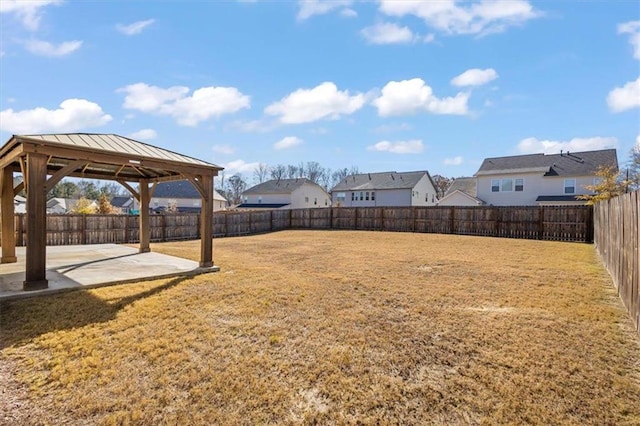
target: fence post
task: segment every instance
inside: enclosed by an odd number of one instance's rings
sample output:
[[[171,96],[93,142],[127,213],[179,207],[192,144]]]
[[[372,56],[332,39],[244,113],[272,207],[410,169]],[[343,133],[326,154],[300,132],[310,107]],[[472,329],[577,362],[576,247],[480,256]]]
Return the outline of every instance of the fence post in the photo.
[[[333,212],[333,207],[329,207],[329,221],[328,225],[329,225],[328,229],[334,229]]]
[[[86,214],[82,214],[81,219],[81,240],[83,245],[86,245]]]
[[[451,234],[455,234],[455,208],[453,205],[450,209],[450,232]]]
[[[383,207],[381,208],[380,209],[380,231],[384,231],[385,230],[384,221],[384,207]]]
[[[273,232],[274,227],[273,224],[273,210],[270,210],[270,232]]]
[[[538,240],[542,240],[543,239],[544,231],[544,208],[543,206],[539,206],[538,217]]]
[[[587,215],[586,228],[585,242],[588,243],[592,243],[594,240],[594,207],[595,206],[591,205],[586,207],[588,208]]]
[[[358,229],[358,225],[357,221],[358,217],[358,208],[354,208],[354,222],[353,220],[354,226],[354,230],[356,230]]]
[[[161,216],[161,228],[162,232],[161,241],[166,241],[166,216],[167,215],[163,214]]]
[[[500,236],[502,218],[501,211],[499,207],[494,207],[495,215],[496,226],[495,227],[495,232],[494,236]]]
[[[415,233],[416,231],[416,207],[413,207],[411,208],[412,212],[412,232]]]

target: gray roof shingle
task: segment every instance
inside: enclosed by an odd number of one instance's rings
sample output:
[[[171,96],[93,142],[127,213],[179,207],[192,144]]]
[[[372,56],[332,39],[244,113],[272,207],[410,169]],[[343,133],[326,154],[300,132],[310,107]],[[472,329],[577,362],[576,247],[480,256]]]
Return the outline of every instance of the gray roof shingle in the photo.
[[[153,198],[168,198],[191,199],[200,199],[201,195],[191,183],[187,180],[181,180],[177,181],[173,181],[161,182],[157,184],[153,193]],[[214,199],[219,200],[226,200],[218,191],[214,190]]]
[[[545,176],[581,176],[594,175],[599,167],[612,165],[618,168],[616,149],[601,150],[555,154],[548,155],[544,154],[535,154],[505,157],[486,158],[474,176],[519,172],[535,171],[544,172]]]
[[[477,195],[476,178],[472,177],[465,177],[461,178],[458,178],[453,181],[447,190],[445,196],[458,190],[467,194],[471,196],[476,197]]]
[[[270,180],[256,185],[244,191],[243,194],[289,194],[306,183],[315,184],[311,180],[304,178],[297,178],[295,179],[290,179]]]
[[[401,173],[395,172],[368,173],[352,175],[348,176],[335,186],[332,191],[380,190],[391,189],[409,189],[414,187],[422,177],[426,174],[432,183],[431,177],[427,171],[403,172]]]

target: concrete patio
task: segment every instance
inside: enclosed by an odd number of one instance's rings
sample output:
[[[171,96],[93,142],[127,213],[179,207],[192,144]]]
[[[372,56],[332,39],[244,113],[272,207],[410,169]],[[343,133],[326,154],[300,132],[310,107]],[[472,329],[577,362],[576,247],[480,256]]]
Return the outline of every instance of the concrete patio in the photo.
[[[130,282],[177,276],[188,276],[218,271],[218,266],[200,268],[198,262],[153,252],[139,253],[137,248],[113,244],[100,244],[98,245],[52,246],[47,247],[46,266],[47,289],[31,291],[23,291],[23,282],[25,278],[25,247],[16,247],[17,263],[0,264],[0,300],[18,299],[79,289],[83,289]]]

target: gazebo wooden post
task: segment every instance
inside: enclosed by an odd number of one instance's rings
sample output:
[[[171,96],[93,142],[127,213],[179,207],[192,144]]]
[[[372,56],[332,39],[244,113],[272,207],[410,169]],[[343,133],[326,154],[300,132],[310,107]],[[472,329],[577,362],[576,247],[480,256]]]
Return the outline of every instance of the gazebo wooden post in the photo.
[[[139,215],[139,232],[140,240],[139,253],[143,253],[150,252],[150,230],[149,207],[150,202],[149,185],[149,180],[140,180],[139,185],[139,202],[140,206]]]
[[[26,258],[26,271],[23,287],[24,291],[44,289],[48,287],[48,282],[46,278],[46,195],[47,155],[28,153],[26,160],[27,175],[25,180],[27,196],[26,209],[27,213],[26,230],[27,237]]]
[[[1,198],[0,211],[1,216],[0,218],[2,229],[1,233],[2,237],[1,242],[2,250],[1,263],[13,263],[17,262],[15,250],[16,241],[15,236],[14,207],[13,170],[9,167],[5,167],[0,173],[0,200]]]
[[[201,181],[205,196],[202,197],[201,218],[200,224],[201,228],[201,250],[200,267],[213,267],[213,241],[212,243],[213,234],[212,230],[213,226],[213,175],[201,175]]]

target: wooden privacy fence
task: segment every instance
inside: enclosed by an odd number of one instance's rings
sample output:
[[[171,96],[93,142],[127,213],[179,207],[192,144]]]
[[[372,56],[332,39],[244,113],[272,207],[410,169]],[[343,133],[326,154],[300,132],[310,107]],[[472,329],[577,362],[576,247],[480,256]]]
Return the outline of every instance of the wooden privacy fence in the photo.
[[[581,242],[593,242],[593,209],[589,206],[526,206],[504,207],[480,206],[476,207],[397,207],[323,208],[286,210],[246,211],[227,211],[214,214],[213,232],[215,237],[247,235],[287,229],[334,229],[437,233]],[[138,216],[124,215],[55,215],[47,215],[47,245],[95,244],[104,243],[133,243],[139,241],[139,227]],[[199,238],[200,215],[193,213],[150,215],[151,240],[156,242]],[[16,245],[24,245],[26,236],[24,215],[16,215]]]
[[[640,229],[640,192],[636,191],[597,204],[594,209],[594,220],[595,242],[598,251],[604,263],[612,278],[618,293],[631,316],[637,331],[640,332],[640,255],[639,251]]]

